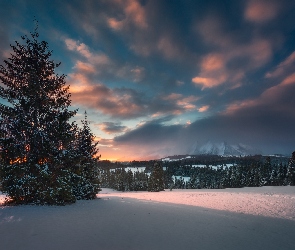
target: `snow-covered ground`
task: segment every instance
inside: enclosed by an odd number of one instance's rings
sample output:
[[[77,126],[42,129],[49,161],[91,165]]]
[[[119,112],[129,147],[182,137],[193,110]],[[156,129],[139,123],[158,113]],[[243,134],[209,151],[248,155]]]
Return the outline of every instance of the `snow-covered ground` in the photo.
[[[198,190],[194,189],[183,190],[175,189],[171,191],[167,190],[164,192],[155,193],[151,192],[119,192],[108,189],[103,189],[98,196],[101,197],[126,197],[155,202],[161,202],[178,204],[196,206],[213,209],[241,213],[286,219],[295,220],[295,186],[286,186],[284,187],[264,187],[220,189],[202,189]]]
[[[174,176],[173,174],[172,179],[175,184],[175,180],[181,180],[181,179],[185,182],[189,182],[190,181],[190,177],[182,176]]]
[[[125,170],[127,173],[130,169],[131,170],[133,174],[138,171],[139,172],[144,172],[145,171],[145,167],[126,167]]]
[[[74,204],[62,207],[54,206],[20,206],[10,207],[0,206],[0,249],[10,250],[19,249],[25,250],[44,249],[85,249],[89,250],[96,249],[110,250],[125,249],[162,249],[235,250],[257,249],[279,250],[295,249],[295,187],[263,187],[261,188],[251,188],[216,190],[175,190],[156,193],[142,192],[119,192],[104,188],[101,193],[97,195],[99,199],[88,201],[78,201]],[[4,199],[3,194],[0,198]]]

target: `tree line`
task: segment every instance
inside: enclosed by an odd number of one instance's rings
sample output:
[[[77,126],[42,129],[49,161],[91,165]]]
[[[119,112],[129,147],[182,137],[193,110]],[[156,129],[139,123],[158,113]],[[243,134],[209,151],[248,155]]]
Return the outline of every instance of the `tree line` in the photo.
[[[129,169],[127,172],[124,166],[110,163],[108,169],[106,163],[101,168],[100,178],[102,187],[112,188],[119,191],[150,191],[149,185],[151,177],[155,171],[154,166],[155,165],[162,170],[157,172],[157,180],[161,180],[165,189],[212,189],[233,188],[250,187],[273,186],[278,186],[295,185],[295,165],[292,159],[287,164],[284,159],[279,164],[276,160],[273,164],[270,157],[262,158],[264,157],[228,158],[226,159],[213,156],[210,162],[210,155],[204,160],[198,160],[198,164],[205,164],[205,167],[194,167],[186,161],[167,162],[162,164],[151,161],[150,164],[143,162],[146,167],[144,171],[137,171],[133,172]],[[234,160],[239,163],[228,166],[225,164],[225,160],[230,161]],[[218,168],[212,166],[218,162],[222,162]],[[186,182],[184,177],[190,177]],[[134,166],[132,161],[129,166]],[[138,166],[142,166],[137,161]],[[117,166],[117,168],[111,168]]]

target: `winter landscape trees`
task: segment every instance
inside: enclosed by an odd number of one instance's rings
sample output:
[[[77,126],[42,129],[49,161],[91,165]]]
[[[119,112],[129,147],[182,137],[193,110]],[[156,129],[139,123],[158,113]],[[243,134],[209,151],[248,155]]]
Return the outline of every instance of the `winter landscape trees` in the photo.
[[[294,177],[295,175],[294,158],[290,159],[289,162],[287,157],[252,156],[244,157],[203,156],[201,155],[190,158],[190,160],[166,162],[161,163],[155,161],[143,162],[131,162],[127,164],[123,164],[107,162],[99,162],[101,173],[101,186],[115,189],[121,191],[160,191],[164,189],[212,189],[233,188],[250,187],[295,185]],[[128,167],[128,173],[124,170]],[[163,184],[163,189],[156,187],[162,187]]]
[[[8,195],[11,201],[18,204],[63,204],[75,202],[76,199],[89,199],[94,198],[99,189],[97,179],[96,160],[97,144],[93,144],[94,137],[89,128],[87,118],[82,122],[83,128],[79,129],[75,123],[68,121],[76,114],[77,110],[70,110],[70,99],[69,86],[66,85],[65,76],[56,74],[55,69],[61,64],[56,64],[51,58],[52,53],[49,49],[47,42],[38,40],[37,28],[28,36],[22,36],[23,44],[16,41],[16,45],[11,45],[13,52],[10,58],[4,61],[5,66],[0,65],[0,79],[2,84],[0,88],[0,96],[4,101],[0,106],[0,127],[1,139],[0,144],[1,154],[0,165],[1,191]]]

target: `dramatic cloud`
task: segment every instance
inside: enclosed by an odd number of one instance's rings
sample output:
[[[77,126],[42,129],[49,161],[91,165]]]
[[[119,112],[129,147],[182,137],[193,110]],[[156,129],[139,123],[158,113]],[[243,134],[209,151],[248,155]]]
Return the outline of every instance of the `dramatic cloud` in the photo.
[[[131,0],[86,1],[72,0],[46,2],[42,1],[5,1],[0,9],[0,59],[7,57],[11,51],[9,45],[34,29],[33,16],[39,20],[40,39],[48,41],[54,60],[63,64],[57,69],[57,74],[65,74],[72,94],[72,105],[80,110],[87,110],[88,116],[92,123],[93,132],[99,136],[99,146],[102,158],[115,160],[150,159],[172,154],[192,153],[195,146],[209,140],[248,144],[266,153],[288,153],[294,149],[294,137],[292,131],[295,125],[294,116],[295,46],[294,42],[295,26],[295,2],[286,0],[247,0],[225,1],[214,0],[202,1],[187,0],[183,1]]]
[[[102,84],[91,84],[85,76],[80,74],[70,75],[71,90],[74,102],[90,108],[96,109],[106,115],[116,118],[127,119],[149,115],[156,117],[158,116],[170,114],[178,115],[196,109],[196,105],[194,103],[199,99],[193,96],[184,97],[180,94],[162,95],[158,95],[150,99],[142,93],[136,91],[132,89],[122,88],[117,88],[111,89]]]
[[[150,147],[148,151],[150,155],[168,155],[172,152],[177,152],[180,154],[192,153],[197,145],[201,145],[209,140],[219,142],[226,141],[230,143],[245,143],[257,148],[266,153],[270,153],[277,152],[282,153],[287,152],[291,153],[294,146],[295,136],[293,132],[295,121],[295,110],[294,112],[295,101],[293,94],[295,91],[295,72],[284,78],[281,82],[274,86],[267,89],[256,99],[251,99],[233,103],[228,105],[226,111],[221,114],[204,118],[188,124],[188,126],[178,125],[166,125],[160,120],[157,122],[149,122],[135,129],[115,138],[114,143],[118,145],[133,145],[134,148],[144,144],[158,145],[157,152]],[[282,65],[290,65],[285,62],[293,62],[293,53],[277,67],[274,72]],[[210,106],[204,106],[198,110],[207,110]],[[170,141],[177,141],[177,144]]]
[[[259,68],[263,66],[271,60],[273,52],[272,53],[273,48],[272,41],[267,39],[256,36],[242,43],[236,39],[235,34],[225,32],[225,28],[222,20],[218,20],[216,17],[208,16],[202,22],[197,24],[197,31],[206,42],[214,47],[214,51],[204,55],[200,63],[200,73],[191,79],[193,83],[202,87],[202,89],[216,87],[222,84],[227,84],[231,88],[239,85],[240,86],[247,73]]]
[[[104,114],[119,118],[126,119],[143,116],[146,112],[145,103],[141,96],[141,94],[131,89],[120,88],[111,89],[102,84],[98,84],[91,86],[92,85],[87,85],[81,88],[71,88],[73,95],[73,100],[78,103],[90,108],[99,110]]]
[[[291,94],[295,91],[295,73],[288,76],[279,84],[274,86],[267,89],[256,99],[247,100],[233,103],[228,106],[224,114],[237,114],[245,110],[250,109],[254,110],[250,112],[262,112],[262,109],[268,112],[280,112],[287,117],[295,114],[292,107],[295,105],[295,101]],[[275,115],[273,115],[273,116],[275,120]]]
[[[115,138],[115,144],[119,147],[126,145],[135,148],[149,145],[149,154],[159,155],[188,154],[193,152],[196,146],[200,146],[208,141],[221,142],[225,141],[232,144],[245,143],[260,150],[264,153],[291,153],[294,146],[295,137],[293,131],[295,122],[294,113],[284,113],[279,110],[269,110],[269,106],[257,105],[259,106],[247,106],[239,108],[239,112],[209,117],[192,123],[188,126],[156,124],[153,123],[142,126],[121,136]]]

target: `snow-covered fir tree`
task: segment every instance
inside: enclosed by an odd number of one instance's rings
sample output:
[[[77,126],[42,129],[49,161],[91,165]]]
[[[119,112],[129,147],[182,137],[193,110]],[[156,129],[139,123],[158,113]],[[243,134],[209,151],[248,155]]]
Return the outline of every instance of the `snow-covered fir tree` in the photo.
[[[94,141],[95,137],[91,131],[87,118],[87,114],[85,110],[85,118],[82,122],[82,129],[78,130],[76,142],[76,152],[78,156],[78,161],[76,161],[76,164],[72,164],[73,176],[72,175],[73,189],[74,193],[77,199],[94,199],[99,190],[99,170],[97,165],[97,161],[99,160],[97,144],[99,143]]]
[[[153,167],[152,170],[150,177],[148,181],[148,191],[156,192],[163,191],[164,189],[164,172],[162,167],[160,163],[156,162]]]
[[[22,204],[61,204],[75,202],[76,198],[72,191],[70,162],[77,157],[71,148],[75,140],[75,125],[68,120],[77,113],[68,109],[71,103],[69,89],[65,81],[65,75],[57,75],[54,70],[60,65],[51,60],[52,51],[50,51],[47,42],[39,40],[39,35],[37,31],[38,24],[33,33],[22,37],[22,44],[16,41],[16,45],[11,45],[13,52],[0,68],[0,78],[2,85],[0,89],[0,96],[2,100],[0,106],[1,146],[1,160],[0,167],[2,183],[2,192],[6,193],[12,202]]]

